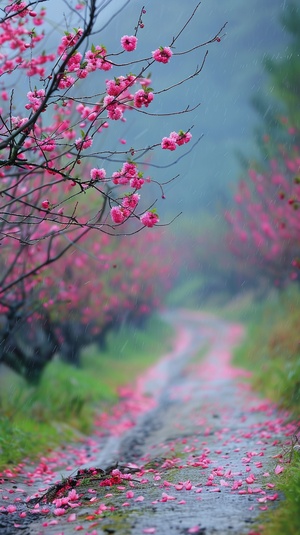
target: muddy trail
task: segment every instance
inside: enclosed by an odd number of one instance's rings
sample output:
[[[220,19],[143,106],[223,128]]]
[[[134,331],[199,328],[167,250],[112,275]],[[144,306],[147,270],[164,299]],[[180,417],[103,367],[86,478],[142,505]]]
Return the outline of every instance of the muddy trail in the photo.
[[[243,332],[242,326],[227,323],[215,317],[187,311],[166,314],[166,319],[175,326],[176,338],[174,349],[138,380],[133,387],[125,387],[121,390],[120,402],[108,413],[100,413],[96,420],[94,434],[79,444],[68,445],[46,457],[42,457],[38,464],[21,463],[14,471],[7,470],[0,473],[0,534],[66,535],[81,532],[87,535],[155,533],[159,535],[176,534],[250,534],[259,515],[275,506],[281,497],[276,489],[276,480],[284,470],[284,465],[289,457],[297,429],[296,423],[289,421],[287,414],[279,411],[269,401],[260,399],[250,389],[245,372],[230,365],[233,349],[242,340]],[[196,358],[201,350],[204,354],[202,359]]]

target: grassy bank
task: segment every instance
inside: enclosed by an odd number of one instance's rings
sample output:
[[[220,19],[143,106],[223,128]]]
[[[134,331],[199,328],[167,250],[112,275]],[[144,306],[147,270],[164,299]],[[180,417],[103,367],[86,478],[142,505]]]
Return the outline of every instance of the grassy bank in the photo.
[[[235,353],[235,364],[245,367],[253,373],[253,386],[265,396],[291,411],[296,416],[300,416],[300,325],[299,321],[300,315],[300,293],[294,289],[294,291],[275,296],[266,301],[264,305],[256,308],[255,315],[248,324],[248,333],[244,343]]]
[[[91,346],[85,350],[82,359],[82,367],[78,369],[69,366],[56,359],[48,365],[38,387],[29,387],[23,380],[8,369],[2,369],[0,379],[0,469],[8,465],[15,465],[25,457],[33,457],[58,445],[64,440],[74,440],[83,433],[89,433],[95,414],[117,400],[117,390],[119,386],[133,382],[137,375],[152,364],[171,347],[172,328],[158,318],[152,318],[144,331],[124,328],[108,337],[107,349],[100,353],[97,347]]]
[[[294,286],[289,292],[272,297],[262,305],[257,306],[255,315],[249,315],[248,328],[248,334],[242,346],[236,351],[234,363],[239,366],[245,367],[252,372],[252,380],[254,388],[264,396],[270,399],[291,412],[293,418],[300,420],[300,294]],[[298,450],[293,452],[290,463],[285,465],[285,470],[281,477],[276,479],[276,487],[283,492],[284,498],[274,510],[269,513],[264,513],[262,520],[264,524],[262,531],[257,530],[264,535],[300,535],[300,455]]]
[[[263,527],[262,535],[299,535],[300,531],[300,453],[295,451],[292,461],[290,465],[285,465],[285,471],[281,476],[279,482],[276,481],[276,486],[284,495],[284,500],[280,502],[279,506],[267,513],[267,517]]]

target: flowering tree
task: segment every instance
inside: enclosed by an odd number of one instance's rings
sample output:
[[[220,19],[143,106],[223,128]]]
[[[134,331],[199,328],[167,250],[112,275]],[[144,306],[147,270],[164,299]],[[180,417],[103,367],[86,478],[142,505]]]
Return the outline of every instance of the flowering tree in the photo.
[[[46,31],[46,3],[42,0],[31,1],[11,0],[1,7],[0,32],[1,59],[0,78],[2,102],[0,128],[0,225],[1,255],[0,306],[2,342],[0,346],[0,360],[16,357],[15,333],[26,331],[24,325],[38,307],[41,330],[47,331],[49,324],[49,313],[43,299],[38,300],[44,270],[48,270],[92,233],[99,232],[113,235],[125,233],[123,226],[126,222],[126,233],[134,234],[145,227],[152,227],[159,223],[159,217],[148,194],[143,202],[143,191],[154,179],[143,175],[143,159],[149,150],[173,150],[191,141],[191,124],[178,132],[165,133],[151,146],[116,150],[115,145],[104,147],[104,132],[122,124],[131,112],[147,115],[160,115],[148,110],[162,93],[187,82],[201,73],[207,54],[206,50],[201,63],[190,75],[172,85],[154,92],[148,69],[176,61],[176,56],[193,53],[205,45],[220,41],[221,30],[206,43],[197,43],[189,50],[175,50],[175,44],[199,9],[199,2],[184,24],[166,46],[160,46],[145,57],[138,57],[138,39],[144,25],[146,10],[142,7],[131,35],[122,35],[116,45],[116,51],[110,52],[99,41],[97,21],[104,8],[111,3],[92,0],[65,3],[66,15],[64,19],[65,31],[62,37],[57,30],[54,35],[55,43],[50,51],[43,48]],[[176,110],[175,114],[190,114],[199,104]],[[58,343],[53,336],[53,342],[47,359],[53,352]],[[159,190],[163,196],[163,184],[157,184]],[[116,168],[109,172],[108,166]],[[121,165],[115,166],[116,159]]]
[[[255,275],[281,288],[289,280],[299,281],[300,255],[300,179],[299,83],[300,62],[299,57],[299,29],[300,15],[298,7],[292,0],[283,12],[281,20],[283,31],[287,32],[289,42],[278,59],[267,57],[263,63],[269,78],[269,90],[267,94],[260,93],[254,100],[254,104],[261,117],[261,126],[257,129],[258,153],[259,162],[248,166],[247,176],[240,181],[235,199],[236,208],[226,214],[231,228],[228,238],[230,249],[247,264],[247,269],[251,268]]]
[[[159,236],[148,233],[146,235],[136,234],[120,241],[103,234],[100,241],[94,241],[89,248],[78,249],[68,252],[64,258],[57,263],[55,275],[49,269],[43,280],[43,285],[39,297],[44,303],[50,315],[52,327],[60,343],[60,354],[65,361],[76,365],[80,365],[80,353],[82,348],[91,343],[98,343],[102,349],[106,344],[106,337],[110,331],[118,329],[122,324],[139,326],[143,324],[149,316],[163,304],[164,297],[171,285],[173,269],[157,260],[164,254]],[[60,282],[58,287],[55,282],[58,274]],[[56,291],[56,300],[52,299]],[[98,276],[101,269],[101,277]]]
[[[170,268],[157,260],[163,253],[157,236],[149,233],[145,236],[137,234],[120,241],[102,232],[97,241],[90,238],[80,241],[56,262],[55,269],[45,269],[30,294],[30,311],[26,318],[22,317],[10,337],[6,341],[2,340],[3,351],[1,360],[31,383],[37,383],[46,365],[57,352],[65,362],[77,366],[81,363],[80,356],[82,348],[92,343],[98,344],[101,348],[105,347],[107,334],[112,330],[116,330],[123,324],[143,325],[147,319],[163,302],[163,298],[170,286],[172,275]]]
[[[257,275],[262,277],[279,287],[283,286],[288,280],[299,280],[300,258],[300,181],[299,177],[300,163],[300,146],[293,146],[292,150],[287,150],[285,146],[280,145],[277,149],[277,156],[267,162],[267,168],[263,170],[254,167],[248,170],[248,178],[240,181],[235,200],[238,207],[225,215],[231,227],[229,235],[230,248],[235,254],[247,260],[247,264],[255,269]],[[290,134],[294,136],[296,132],[291,127]],[[265,143],[269,143],[269,139],[265,137]]]

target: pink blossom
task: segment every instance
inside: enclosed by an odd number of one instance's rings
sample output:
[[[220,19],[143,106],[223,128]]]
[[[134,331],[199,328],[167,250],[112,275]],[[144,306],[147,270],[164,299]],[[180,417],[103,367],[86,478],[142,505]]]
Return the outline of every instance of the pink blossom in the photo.
[[[185,132],[181,130],[180,130],[178,134],[176,135],[178,136],[176,140],[176,144],[179,146],[189,142],[191,140],[192,136],[193,135],[189,132]]]
[[[120,106],[115,106],[115,107],[108,109],[107,112],[108,118],[110,118],[112,120],[119,120],[123,118],[123,114],[122,109]]]
[[[22,118],[18,116],[12,116],[11,119],[12,125],[16,128],[22,127],[28,120],[28,118],[26,117]]]
[[[138,175],[130,180],[130,186],[135,189],[137,190],[141,189],[141,188],[144,183],[144,179]]]
[[[7,506],[6,511],[9,513],[14,513],[16,510],[17,509],[16,506],[12,505],[8,505],[10,506]]]
[[[81,53],[77,52],[76,51],[71,57],[68,62],[68,71],[71,72],[77,71],[80,67],[82,57]]]
[[[83,79],[87,77],[89,73],[90,72],[86,69],[81,69],[81,68],[76,71],[77,76],[79,79]]]
[[[180,146],[184,144],[189,142],[192,137],[191,133],[180,130],[178,133],[173,131],[174,132],[171,132],[169,136],[162,139],[161,146],[164,149],[170,150],[172,151],[176,149],[176,145]]]
[[[59,81],[58,87],[61,89],[66,89],[71,87],[75,82],[75,78],[67,75],[62,75]]]
[[[115,206],[116,207],[112,207],[110,212],[111,216],[112,219],[114,223],[119,224],[123,223],[130,213],[131,212],[128,213],[124,208]]]
[[[83,138],[79,138],[75,140],[75,145],[77,150],[80,150],[88,148],[92,145],[93,141],[91,137],[90,136],[86,136]]]
[[[172,55],[172,52],[170,48],[168,47],[159,47],[159,48],[152,52],[152,57],[156,60],[154,61],[160,62],[165,64],[168,63]]]
[[[119,104],[118,100],[112,95],[107,95],[104,99],[103,103],[106,108],[107,112],[107,116],[114,121],[117,121],[123,117],[123,113],[122,108]]]
[[[155,224],[159,222],[159,218],[156,212],[150,211],[148,211],[144,213],[140,218],[141,223],[149,228],[154,226]]]
[[[283,472],[284,471],[284,467],[278,464],[275,469],[275,471],[274,469],[276,475],[277,475]]]
[[[75,501],[79,499],[79,495],[77,493],[75,489],[71,489],[73,490],[70,490],[67,497],[68,501]]]
[[[57,508],[54,510],[54,514],[57,516],[61,516],[65,514],[66,514],[66,510],[63,508]]]
[[[136,108],[140,108],[143,106],[148,107],[150,103],[153,100],[154,96],[152,92],[151,91],[147,91],[143,89],[139,89],[134,95],[134,105]]]
[[[162,497],[160,501],[163,502],[172,501],[170,500],[174,500],[177,499],[173,496],[169,495],[166,493],[162,493]]]
[[[98,180],[105,179],[106,177],[106,173],[105,169],[101,168],[94,168],[90,170],[90,175],[93,181],[94,180]]]
[[[140,195],[136,193],[133,193],[135,194],[125,196],[122,201],[122,206],[126,208],[130,208],[134,210],[136,207],[140,199]]]
[[[47,209],[45,210],[49,209],[50,205],[50,202],[47,200],[43,200],[41,204],[42,208]]]
[[[130,52],[136,49],[137,43],[138,40],[136,36],[132,36],[124,35],[121,39],[121,44],[124,50],[125,50],[128,52]]]
[[[56,146],[56,140],[49,137],[38,142],[39,145],[42,150],[50,152],[54,150]]]
[[[41,90],[30,91],[27,93],[27,97],[29,101],[29,104],[26,104],[25,107],[27,110],[31,109],[34,111],[38,110],[41,104],[42,100],[45,96],[45,90],[43,89],[39,89]]]
[[[7,6],[6,10],[8,14],[9,13],[13,11],[17,12],[18,16],[23,17],[30,12],[29,11],[27,8],[26,2],[17,2],[10,6]]]
[[[200,531],[200,527],[201,526],[198,525],[194,526],[188,529],[188,533],[198,533]]]
[[[176,143],[173,138],[167,137],[163,137],[161,144],[162,149],[164,149],[168,150],[173,151],[176,149]]]

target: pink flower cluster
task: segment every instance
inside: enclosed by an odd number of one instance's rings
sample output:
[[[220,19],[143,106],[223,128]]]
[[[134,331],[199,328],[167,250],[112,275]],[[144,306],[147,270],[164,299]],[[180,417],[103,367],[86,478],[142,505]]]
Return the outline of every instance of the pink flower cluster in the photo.
[[[50,152],[56,149],[56,140],[50,137],[47,137],[37,142],[42,151],[46,151]]]
[[[38,110],[41,105],[42,100],[45,96],[45,91],[44,89],[40,89],[38,90],[30,91],[27,93],[27,97],[29,101],[30,102],[24,106],[27,110],[31,109],[34,111]]]
[[[136,49],[137,43],[138,40],[136,36],[132,36],[124,35],[121,39],[121,44],[124,50],[125,50],[128,52],[134,51]]]
[[[148,211],[143,214],[140,218],[141,223],[145,226],[150,228],[152,227],[159,222],[159,218],[155,210],[151,211]]]
[[[28,9],[27,3],[23,1],[19,1],[19,2],[14,3],[11,5],[6,7],[5,9],[6,13],[10,13],[14,12],[20,17],[24,17],[28,15],[35,17],[36,13],[32,10]]]
[[[110,214],[113,222],[117,224],[121,224],[132,215],[133,212],[138,203],[139,199],[139,194],[134,194],[129,196],[124,197],[122,202],[122,206],[115,206],[111,208]],[[159,218],[155,210],[151,211],[146,211],[140,218],[141,223],[148,228],[152,227],[159,222]]]
[[[152,57],[153,57],[155,61],[160,62],[165,64],[168,63],[173,54],[170,48],[171,47],[159,47],[159,48],[152,52]]]
[[[88,106],[86,106],[82,103],[81,103],[76,106],[76,110],[80,115],[83,120],[87,120],[91,122],[95,121],[95,120],[101,112],[101,107],[97,104],[92,107]]]
[[[81,36],[83,32],[84,31],[80,28],[76,30],[76,33],[66,33],[62,38],[59,46],[57,51],[59,55],[62,55],[66,53],[68,49],[72,47],[77,43]]]
[[[90,175],[92,179],[92,180],[96,181],[98,180],[102,180],[106,178],[106,173],[105,169],[101,168],[94,168],[90,170]]]
[[[122,224],[130,215],[130,211],[128,212],[129,211],[123,208],[125,207],[119,206],[114,206],[113,208],[112,206],[110,213],[112,221],[117,224]]]
[[[122,76],[120,76],[110,80],[106,80],[106,86],[107,94],[115,97],[120,95],[122,93],[123,99],[125,95],[126,97],[125,91],[137,81],[135,80],[137,80],[135,76],[131,74],[132,75],[127,75],[126,77]]]
[[[150,91],[145,89],[139,89],[134,95],[134,105],[136,108],[140,108],[143,106],[148,107],[154,98],[154,94]]]
[[[92,146],[93,140],[90,136],[84,136],[83,138],[79,138],[75,140],[75,144],[76,148],[78,151],[81,150],[86,149]]]
[[[173,151],[176,149],[177,145],[180,146],[184,144],[189,142],[192,137],[191,133],[180,130],[179,133],[175,132],[171,132],[169,136],[167,137],[163,137],[161,144],[162,149],[170,150]]]
[[[93,72],[98,69],[105,71],[109,71],[112,67],[112,63],[106,60],[107,51],[104,46],[97,46],[92,48],[92,50],[86,52],[85,56],[85,60],[87,63],[86,68],[88,72]]]
[[[112,176],[113,183],[117,185],[125,185],[129,184],[133,188],[139,190],[144,183],[143,174],[139,172],[135,163],[131,162],[125,162],[122,167],[120,171],[114,172]]]
[[[122,205],[111,207],[111,217],[114,223],[119,224],[123,223],[127,219],[132,215],[140,199],[140,195],[136,193],[132,194],[126,194],[122,201]]]

